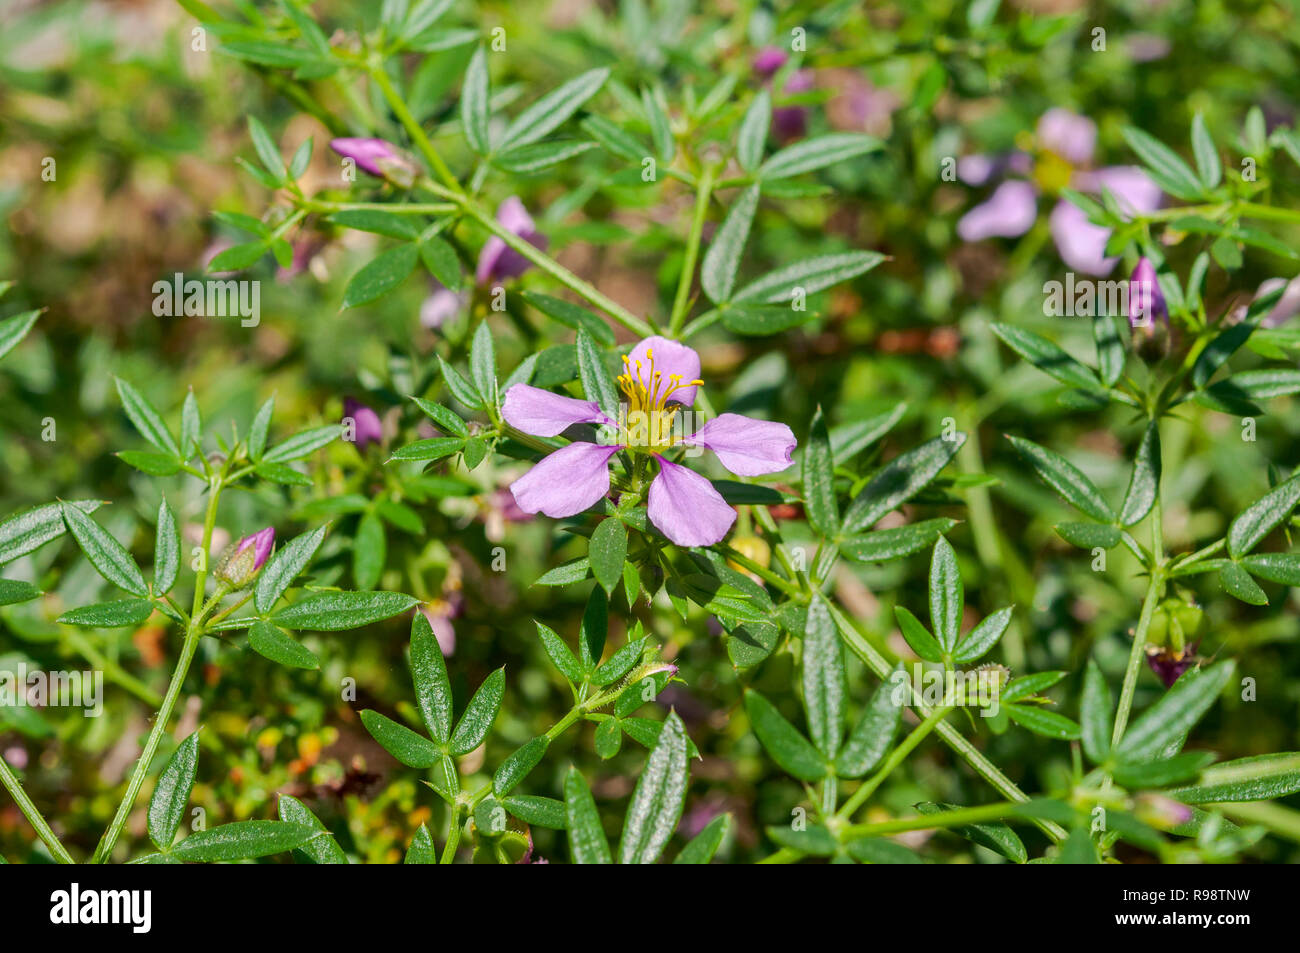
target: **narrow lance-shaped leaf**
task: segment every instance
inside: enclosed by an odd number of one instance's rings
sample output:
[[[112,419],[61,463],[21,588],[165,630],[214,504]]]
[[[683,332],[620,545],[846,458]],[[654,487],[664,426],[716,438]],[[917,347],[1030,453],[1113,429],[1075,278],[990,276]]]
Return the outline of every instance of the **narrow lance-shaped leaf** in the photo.
[[[395,758],[402,763],[414,768],[428,768],[439,762],[441,753],[437,745],[418,733],[373,710],[366,709],[361,712],[361,719],[368,732]]]
[[[180,559],[180,537],[175,518],[165,498],[160,503],[157,519],[155,546],[154,582],[153,591],[155,596],[162,596],[168,593],[175,583],[178,575]]]
[[[1113,512],[1093,482],[1080,470],[1060,455],[1042,446],[1022,438],[1008,435],[1007,438],[1030,464],[1041,479],[1054,489],[1070,504],[1099,522],[1110,523],[1115,519]]]
[[[796,778],[806,781],[820,780],[826,773],[825,759],[818,751],[766,698],[754,691],[747,691],[745,695],[745,708],[756,735],[774,761],[786,772]]]
[[[564,798],[566,826],[572,861],[577,864],[611,864],[612,860],[608,843],[602,829],[598,812],[589,787],[586,781],[575,767],[570,766],[564,782]]]
[[[929,598],[931,629],[945,652],[951,653],[956,648],[964,599],[964,589],[956,561],[955,552],[945,538],[940,536],[936,542],[932,556],[929,584]]]
[[[452,694],[444,658],[429,621],[423,612],[416,611],[412,623],[410,660],[417,700],[423,719],[431,737],[440,742],[445,742],[450,738],[452,717]]]
[[[809,440],[803,449],[802,466],[803,491],[808,518],[816,530],[825,537],[834,537],[840,529],[840,518],[834,484],[834,464],[827,427],[819,406],[812,420]]]
[[[312,593],[275,613],[269,621],[291,629],[305,629],[317,631],[338,631],[356,628],[389,618],[411,608],[419,600],[401,593],[374,591],[321,591]]]
[[[1115,752],[1126,761],[1150,760],[1162,755],[1168,747],[1186,734],[1207,711],[1232,676],[1235,666],[1234,661],[1224,661],[1208,669],[1187,673],[1158,701],[1132,723]]]
[[[901,664],[877,689],[852,730],[836,761],[836,771],[839,776],[847,778],[861,777],[876,766],[892,744],[900,722],[907,691],[899,686],[899,678],[905,678]]]
[[[627,529],[620,519],[610,516],[601,522],[591,536],[588,550],[590,563],[593,575],[607,594],[611,594],[622,578],[623,568],[627,553]]]
[[[1095,373],[1071,356],[1056,344],[1031,331],[1011,325],[995,323],[990,326],[995,334],[1023,358],[1044,372],[1069,386],[1087,391],[1099,391],[1102,386]]]
[[[675,830],[683,808],[688,776],[686,731],[676,712],[670,712],[640,775],[625,818],[619,851],[619,862],[623,864],[648,864],[656,861]]]
[[[76,540],[86,558],[105,579],[122,589],[142,597],[148,597],[148,589],[138,565],[122,545],[80,509],[68,504],[62,504],[62,513],[69,531]]]
[[[503,150],[535,142],[560,126],[602,87],[610,74],[609,68],[601,67],[583,73],[544,96],[513,120],[507,128],[497,149]]]
[[[161,415],[133,386],[120,378],[115,378],[116,385],[126,413],[138,432],[147,440],[162,452],[174,458],[179,458],[180,454],[177,444]]]
[[[1104,676],[1095,661],[1090,658],[1085,672],[1080,710],[1081,739],[1085,754],[1095,765],[1105,761],[1109,754],[1112,729],[1112,697]]]
[[[315,864],[347,864],[347,858],[340,846],[324,825],[308,807],[295,797],[283,793],[278,795],[277,807],[280,818],[284,822],[308,826],[321,834],[300,847],[300,853],[295,854],[295,858],[299,859],[304,856]]]
[[[747,189],[736,199],[710,243],[701,265],[700,280],[701,287],[714,303],[726,301],[733,289],[742,254],[751,228],[759,197],[759,187],[755,185]]]
[[[840,639],[823,598],[817,594],[808,605],[803,639],[802,686],[809,727],[813,742],[828,760],[834,759],[839,750],[842,737],[844,697],[846,690],[846,673]]]
[[[489,135],[489,77],[486,54],[484,47],[479,47],[473,55],[468,66],[461,92],[460,115],[466,137],[472,149],[480,155],[487,155],[491,150]]]
[[[302,846],[310,839],[319,836],[319,832],[309,826],[269,820],[250,820],[234,822],[191,834],[174,847],[172,852],[175,857],[186,861],[219,862],[247,859],[280,853]]]
[[[1300,500],[1300,473],[1281,484],[1252,504],[1232,521],[1227,534],[1227,547],[1232,557],[1237,558],[1249,552],[1289,515]]]
[[[480,745],[496,719],[504,694],[504,666],[491,673],[484,681],[471,699],[460,719],[450,740],[450,751],[456,755],[466,754]]]
[[[159,775],[148,809],[148,833],[151,840],[159,850],[167,851],[171,846],[188,802],[195,778],[197,766],[199,733],[195,731],[182,741]]]
[[[259,614],[268,612],[308,564],[323,540],[328,528],[328,524],[296,537],[272,556],[259,575],[254,592],[254,603]]]
[[[720,814],[712,819],[681,851],[674,859],[673,864],[689,864],[693,865],[708,864],[713,858],[727,837],[732,827],[732,816],[728,814]]]
[[[951,437],[940,436],[898,456],[880,470],[854,499],[844,514],[843,529],[846,534],[855,533],[872,525],[884,516],[917,494],[935,478],[964,444],[967,436],[963,433],[957,433]]]
[[[1161,457],[1158,424],[1153,420],[1145,431],[1136,456],[1134,468],[1121,510],[1120,521],[1123,526],[1131,526],[1143,519],[1152,508],[1158,495],[1161,472]]]

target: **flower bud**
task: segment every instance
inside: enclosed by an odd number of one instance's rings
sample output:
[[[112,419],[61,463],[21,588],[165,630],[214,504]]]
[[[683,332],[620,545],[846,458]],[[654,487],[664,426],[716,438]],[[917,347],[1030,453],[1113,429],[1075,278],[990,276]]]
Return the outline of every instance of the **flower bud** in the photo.
[[[384,437],[382,424],[378,415],[374,410],[349,397],[344,399],[343,423],[346,427],[350,423],[350,439],[360,452],[369,445],[382,443]]]
[[[268,527],[256,533],[243,537],[225,559],[215,573],[218,578],[236,589],[244,587],[251,583],[268,559],[273,549],[275,533],[273,528]]]
[[[409,188],[418,174],[418,168],[391,143],[377,138],[335,138],[330,143],[330,147],[341,156],[352,159],[363,171],[403,188]]]
[[[1128,293],[1128,313],[1134,350],[1143,360],[1150,361],[1158,360],[1168,354],[1171,343],[1167,303],[1159,285],[1154,265],[1144,256],[1139,261],[1130,278]]]
[[[1173,686],[1187,669],[1198,663],[1194,645],[1179,649],[1163,647],[1148,646],[1146,659],[1148,666],[1167,688]]]
[[[1168,830],[1189,822],[1194,815],[1190,807],[1163,795],[1151,793],[1144,793],[1137,796],[1134,803],[1134,815],[1145,824],[1161,830]]]

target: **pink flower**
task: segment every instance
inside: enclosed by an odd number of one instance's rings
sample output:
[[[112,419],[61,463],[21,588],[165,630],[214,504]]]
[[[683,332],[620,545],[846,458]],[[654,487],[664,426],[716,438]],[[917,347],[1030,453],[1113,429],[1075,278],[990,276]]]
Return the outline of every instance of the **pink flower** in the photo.
[[[378,414],[372,409],[349,397],[344,399],[343,422],[351,420],[353,428],[353,441],[359,451],[365,449],[368,445],[382,443],[384,436],[382,424]]]
[[[493,235],[488,240],[481,251],[476,270],[476,279],[480,285],[522,275],[532,264],[521,254],[508,246],[502,237]],[[512,196],[504,201],[498,209],[497,220],[504,228],[543,251],[547,246],[547,240],[537,232],[534,222],[518,198]]]
[[[464,308],[468,300],[464,293],[456,293],[435,282],[436,287],[421,305],[419,318],[421,326],[431,330],[436,330],[453,318]]]
[[[674,424],[681,409],[692,405],[701,382],[699,356],[692,348],[658,336],[642,340],[624,360],[625,373],[617,379],[625,398],[623,420],[615,422],[595,402],[563,396],[525,384],[516,384],[507,391],[501,413],[513,428],[535,436],[554,437],[576,423],[601,424],[618,429],[620,442],[610,445],[576,441],[549,454],[510,487],[521,510],[559,518],[577,515],[595,504],[610,491],[610,459],[621,451],[649,457],[659,468],[647,494],[649,520],[671,541],[682,546],[706,546],[719,542],[730,529],[737,515],[707,479],[667,457],[686,445],[712,450],[728,470],[744,477],[778,472],[790,466],[796,441],[788,425],[728,413],[720,415],[692,433]]]
[[[249,584],[264,565],[271,554],[274,545],[275,531],[271,526],[258,532],[241,538],[232,551],[217,571],[218,577],[237,589]]]
[[[330,148],[343,157],[352,159],[359,168],[371,175],[404,187],[409,187],[419,172],[415,165],[400,152],[397,147],[384,140],[376,138],[335,138],[330,143]]]
[[[1019,151],[1002,156],[965,156],[957,164],[958,177],[969,185],[983,185],[1011,172],[1027,178],[1003,180],[987,200],[968,211],[957,224],[958,235],[968,243],[994,237],[1017,237],[1028,231],[1037,219],[1039,190],[1056,191],[1067,185],[1082,192],[1109,192],[1126,215],[1140,215],[1157,209],[1163,197],[1159,187],[1142,170],[1128,165],[1092,169],[1084,168],[1093,160],[1098,132],[1092,119],[1055,107],[1041,116],[1035,132],[1037,157]],[[1090,222],[1083,210],[1062,198],[1052,210],[1048,225],[1061,258],[1074,271],[1101,276],[1109,274],[1119,259],[1104,254],[1111,230]]]
[[[1168,310],[1166,300],[1160,288],[1154,266],[1149,259],[1143,256],[1135,267],[1130,278],[1128,294],[1129,302],[1129,319],[1131,328],[1145,328],[1160,320],[1168,323]]]

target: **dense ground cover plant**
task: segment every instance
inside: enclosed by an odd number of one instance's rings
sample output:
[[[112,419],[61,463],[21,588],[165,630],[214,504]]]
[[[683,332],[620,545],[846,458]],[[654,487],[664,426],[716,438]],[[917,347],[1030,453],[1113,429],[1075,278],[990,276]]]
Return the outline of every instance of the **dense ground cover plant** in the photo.
[[[941,8],[741,4],[735,16],[670,2],[587,8],[553,36],[513,8],[471,9],[445,1],[182,3],[172,38],[217,78],[191,79],[154,64],[178,101],[191,83],[236,84],[249,112],[212,104],[231,137],[231,176],[209,196],[211,245],[147,274],[155,338],[71,342],[70,298],[40,273],[20,285],[35,307],[0,322],[0,367],[19,407],[7,423],[0,560],[4,670],[98,674],[108,684],[99,718],[63,712],[53,696],[0,706],[0,777],[15,807],[0,836],[7,859],[163,863],[274,858],[317,863],[844,861],[871,863],[1293,860],[1299,835],[1294,640],[1300,557],[1288,545],[1300,488],[1294,453],[1298,297],[1288,282],[1300,137],[1293,131],[1293,64],[1267,14],[1231,11],[1238,31],[1131,22],[1124,10],[1046,14],[992,2]],[[75,136],[14,95],[14,123],[61,162]],[[1184,59],[1211,49],[1230,93],[1211,104]],[[1223,53],[1239,32],[1258,45],[1246,79]],[[42,72],[7,62],[31,98],[54,95]]]

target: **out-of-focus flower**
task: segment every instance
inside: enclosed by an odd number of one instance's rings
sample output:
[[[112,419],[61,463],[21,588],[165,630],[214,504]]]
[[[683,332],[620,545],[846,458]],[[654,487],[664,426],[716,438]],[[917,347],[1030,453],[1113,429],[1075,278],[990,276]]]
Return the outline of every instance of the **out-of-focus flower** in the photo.
[[[522,275],[531,265],[527,258],[507,245],[503,238],[493,234],[488,240],[481,251],[476,270],[476,281],[482,285]],[[510,232],[538,248],[544,250],[547,246],[547,240],[537,230],[533,220],[519,199],[513,196],[503,202],[497,212],[497,222]]]
[[[217,571],[218,578],[236,588],[242,588],[251,582],[264,565],[271,554],[274,545],[275,531],[271,526],[258,532],[242,537]]]
[[[1088,169],[1096,148],[1097,130],[1091,119],[1057,107],[1040,116],[1035,135],[1035,155],[1019,152],[1001,156],[968,156],[957,162],[957,176],[970,185],[982,185],[1010,173],[1027,177],[1002,181],[987,200],[969,210],[958,223],[957,232],[964,241],[978,241],[993,237],[1016,237],[1027,232],[1036,220],[1039,193],[1054,194],[1067,186],[1088,193],[1110,192],[1125,215],[1138,215],[1156,210],[1163,196],[1158,186],[1141,170],[1130,165]],[[1118,260],[1104,255],[1111,229],[1091,223],[1083,211],[1062,197],[1050,213],[1049,227],[1061,258],[1073,270],[1099,276],[1108,275]]]
[[[771,126],[774,136],[782,142],[800,138],[806,134],[807,124],[807,109],[801,106],[786,106],[773,109]],[[778,47],[767,47],[757,53],[752,62],[752,71],[766,83],[789,61],[786,52]],[[781,90],[783,95],[792,96],[812,90],[815,85],[813,73],[807,70],[798,70],[787,78]]]
[[[517,503],[513,494],[507,489],[496,489],[482,497],[482,516],[485,536],[489,541],[498,542],[505,539],[506,524],[527,522],[534,519],[534,515],[523,510]]]
[[[831,90],[833,94],[826,107],[827,120],[835,129],[862,132],[882,138],[890,135],[893,113],[901,104],[901,98],[891,90],[876,86],[858,71],[851,69],[833,69],[820,72],[822,86]]]
[[[1141,793],[1134,800],[1134,815],[1145,824],[1160,830],[1168,830],[1190,822],[1193,816],[1192,808],[1164,795],[1153,793]]]
[[[383,443],[384,435],[382,423],[378,414],[371,408],[349,397],[343,402],[343,421],[345,425],[351,420],[351,440],[360,452],[370,445]]]
[[[571,398],[525,384],[516,384],[507,391],[501,414],[513,428],[535,436],[555,437],[574,424],[593,423],[619,428],[619,442],[609,446],[577,440],[549,454],[510,487],[522,510],[558,518],[573,516],[591,507],[610,491],[609,460],[621,449],[650,456],[659,467],[648,491],[648,519],[671,541],[682,546],[707,546],[723,539],[737,515],[707,479],[665,456],[678,446],[695,446],[713,450],[725,467],[735,474],[751,477],[787,469],[796,441],[788,425],[728,413],[720,415],[692,433],[675,433],[674,418],[678,410],[694,403],[701,364],[697,353],[689,347],[657,336],[642,340],[624,360],[625,373],[617,379],[627,405],[626,421],[621,425],[606,415],[594,401]]]
[[[358,167],[369,174],[404,188],[409,187],[418,175],[418,168],[391,143],[377,138],[336,138],[330,141],[330,147],[342,157],[352,159]]]
[[[435,330],[441,328],[445,323],[455,317],[465,306],[468,301],[468,294],[453,292],[435,281],[435,286],[432,292],[423,302],[420,309],[420,325],[428,329]]]
[[[1300,278],[1295,278],[1290,281],[1280,278],[1271,278],[1262,283],[1256,293],[1256,300],[1276,292],[1280,288],[1284,289],[1280,297],[1268,314],[1263,317],[1261,323],[1264,327],[1275,328],[1287,322],[1300,313]],[[1245,308],[1241,308],[1241,316],[1244,316]]]
[[[1139,260],[1130,277],[1128,293],[1129,316],[1130,326],[1134,328],[1142,328],[1147,327],[1158,321],[1168,322],[1168,312],[1166,300],[1160,288],[1155,268],[1149,259],[1144,256]]]
[[[463,605],[463,598],[458,591],[445,593],[443,598],[434,599],[420,606],[420,610],[425,616],[444,656],[449,657],[454,654],[456,643],[456,635],[452,620],[460,615]]]
[[[755,56],[752,62],[752,70],[765,80],[770,79],[777,71],[783,67],[788,60],[788,56],[782,48],[770,46],[759,51]]]
[[[1147,665],[1166,687],[1171,687],[1186,670],[1197,664],[1199,660],[1196,654],[1194,644],[1181,649],[1166,647],[1147,646]]]

